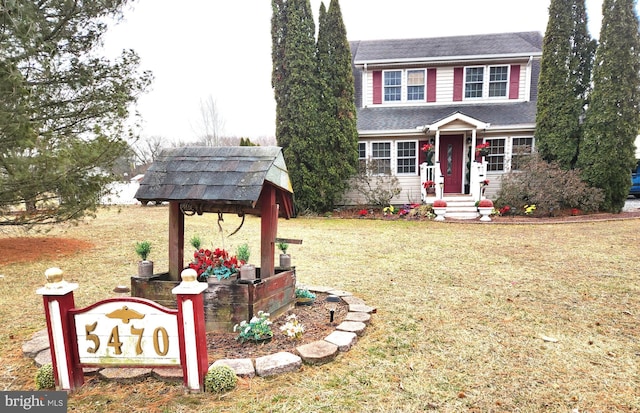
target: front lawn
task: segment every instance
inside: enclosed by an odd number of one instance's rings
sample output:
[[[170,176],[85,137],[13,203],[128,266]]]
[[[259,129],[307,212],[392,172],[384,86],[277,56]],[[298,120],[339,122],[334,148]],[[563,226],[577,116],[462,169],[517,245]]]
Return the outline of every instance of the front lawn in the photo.
[[[305,366],[299,372],[268,378],[242,379],[236,389],[220,397],[209,394],[184,394],[181,384],[168,384],[151,379],[132,385],[121,385],[88,378],[83,388],[69,397],[69,411],[188,412],[415,412],[419,411],[534,412],[640,411],[640,273],[638,269],[638,247],[640,243],[640,219],[541,225],[490,225],[420,221],[314,218],[280,220],[278,237],[303,239],[302,245],[292,245],[289,250],[300,283],[329,286],[350,291],[378,309],[364,335],[350,351],[324,366]],[[34,390],[35,365],[21,354],[22,343],[45,326],[41,297],[34,292],[44,284],[44,270],[55,265],[65,270],[65,280],[79,283],[75,304],[80,307],[111,296],[116,285],[129,283],[129,277],[137,272],[136,241],[149,240],[153,245],[150,257],[158,273],[167,269],[167,207],[130,207],[102,209],[97,218],[75,226],[66,226],[31,236],[83,241],[74,252],[43,255],[10,264],[0,258],[0,293],[4,299],[0,311],[0,382],[5,390]],[[199,234],[205,247],[224,247],[232,250],[246,241],[253,252],[251,261],[259,261],[259,219],[251,216],[237,234],[222,241],[215,213],[186,218],[185,238]],[[227,234],[236,229],[240,219],[227,214],[221,224]]]

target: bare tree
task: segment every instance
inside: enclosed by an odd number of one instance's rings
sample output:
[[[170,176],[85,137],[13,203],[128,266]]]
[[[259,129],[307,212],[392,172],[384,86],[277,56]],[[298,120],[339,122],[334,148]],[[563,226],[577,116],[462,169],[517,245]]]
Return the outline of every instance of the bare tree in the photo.
[[[160,153],[168,145],[165,145],[166,139],[160,136],[149,136],[151,137],[142,138],[136,141],[132,147],[135,155],[136,163],[140,165],[146,165],[152,163]]]
[[[225,122],[221,114],[216,101],[210,94],[206,99],[200,101],[201,124],[196,132],[199,136],[198,143],[207,146],[221,146],[222,144],[221,140],[224,130]]]

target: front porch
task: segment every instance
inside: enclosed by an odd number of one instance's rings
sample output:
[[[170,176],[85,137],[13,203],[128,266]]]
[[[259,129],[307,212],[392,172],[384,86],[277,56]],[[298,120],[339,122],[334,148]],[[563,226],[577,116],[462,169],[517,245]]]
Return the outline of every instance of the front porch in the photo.
[[[447,208],[446,217],[457,219],[476,219],[479,215],[475,203],[484,198],[484,191],[486,179],[487,163],[483,156],[481,163],[475,160],[471,161],[466,180],[463,187],[457,188],[448,188],[440,168],[440,162],[436,161],[434,165],[429,165],[425,162],[420,165],[420,176],[421,198],[422,202],[429,204],[433,204],[436,199],[442,199],[447,202]],[[425,189],[425,182],[434,182],[431,190]]]

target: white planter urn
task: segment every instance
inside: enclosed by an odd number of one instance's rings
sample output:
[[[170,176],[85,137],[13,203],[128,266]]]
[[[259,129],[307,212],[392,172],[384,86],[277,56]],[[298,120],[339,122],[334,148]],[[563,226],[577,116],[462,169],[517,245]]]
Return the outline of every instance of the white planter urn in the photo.
[[[433,210],[436,215],[435,221],[444,221],[445,219],[446,207],[433,207]]]
[[[479,207],[478,210],[481,216],[480,221],[485,221],[483,222],[491,221],[490,214],[492,213],[493,207]]]

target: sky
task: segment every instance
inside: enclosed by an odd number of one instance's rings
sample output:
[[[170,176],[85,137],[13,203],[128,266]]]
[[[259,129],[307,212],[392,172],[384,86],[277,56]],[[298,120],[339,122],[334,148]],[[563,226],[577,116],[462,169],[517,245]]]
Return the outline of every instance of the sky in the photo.
[[[152,71],[155,79],[149,92],[139,99],[137,109],[142,116],[142,129],[138,131],[142,137],[159,137],[178,142],[194,142],[203,132],[201,109],[206,100],[215,101],[223,136],[248,137],[254,140],[275,136],[275,102],[271,85],[271,0],[182,0],[136,0],[125,10],[124,21],[110,28],[105,39],[104,52],[107,57],[117,56],[122,49],[134,49],[141,58],[141,69]],[[526,31],[538,31],[545,34],[550,0],[462,0],[451,1],[417,0],[339,0],[348,40],[398,39]],[[598,38],[601,17],[602,0],[586,0],[590,34]],[[311,7],[317,23],[321,0],[310,0]],[[328,9],[330,0],[323,0]]]

